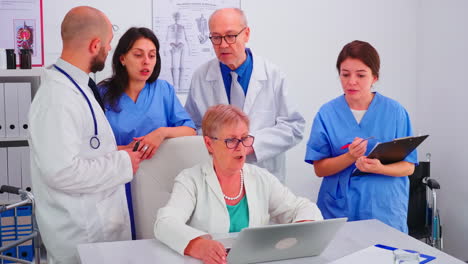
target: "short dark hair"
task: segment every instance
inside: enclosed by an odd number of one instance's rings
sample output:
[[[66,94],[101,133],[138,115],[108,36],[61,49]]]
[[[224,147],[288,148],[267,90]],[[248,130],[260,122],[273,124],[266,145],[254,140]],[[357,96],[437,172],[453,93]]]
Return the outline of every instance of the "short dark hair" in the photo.
[[[121,110],[117,107],[118,101],[129,83],[129,78],[127,70],[122,64],[120,60],[120,57],[128,52],[132,47],[136,41],[143,38],[152,41],[156,47],[156,63],[152,73],[146,82],[149,83],[156,81],[159,76],[161,68],[160,47],[159,41],[153,31],[144,27],[136,28],[138,27],[132,27],[125,32],[120,39],[114,52],[112,63],[113,72],[111,77],[103,81],[99,85],[105,86],[105,92],[103,96],[103,100],[106,105],[109,105],[112,110],[118,112]]]
[[[379,78],[380,60],[379,55],[377,51],[372,45],[365,41],[355,40],[345,45],[342,49],[338,57],[336,65],[339,74],[340,72],[340,67],[343,61],[349,58],[357,59],[363,62],[367,66],[371,69],[372,73],[375,77]]]

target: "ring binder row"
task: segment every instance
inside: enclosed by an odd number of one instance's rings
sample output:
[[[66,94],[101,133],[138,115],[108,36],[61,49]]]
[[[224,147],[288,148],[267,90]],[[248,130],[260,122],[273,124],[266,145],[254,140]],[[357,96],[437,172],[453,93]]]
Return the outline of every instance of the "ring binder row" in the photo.
[[[32,209],[31,204],[2,212],[0,215],[0,237],[1,247],[6,246],[17,240],[29,235],[32,233]],[[32,261],[34,256],[34,250],[32,240],[29,240],[24,243],[3,252],[2,255],[13,257],[29,261]],[[5,260],[0,260],[0,263],[14,263],[16,262]]]
[[[20,186],[24,190],[32,190],[31,186],[30,161],[30,151],[28,146],[22,146],[20,147],[0,147],[0,185],[5,185]],[[0,193],[0,204],[4,203],[8,203],[15,202],[19,199],[17,195],[5,193]]]
[[[0,138],[4,137],[11,138],[21,138],[26,140],[28,133],[28,114],[31,102],[31,83],[0,83]]]

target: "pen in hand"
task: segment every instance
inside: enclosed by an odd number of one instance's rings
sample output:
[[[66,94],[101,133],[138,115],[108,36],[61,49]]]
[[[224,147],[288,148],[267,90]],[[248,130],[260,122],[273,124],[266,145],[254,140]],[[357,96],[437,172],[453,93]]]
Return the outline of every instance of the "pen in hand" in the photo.
[[[373,136],[365,138],[358,144],[358,145],[367,140],[372,139],[375,137]],[[346,144],[341,147],[341,149],[345,149],[349,147],[352,143],[353,142]]]
[[[137,141],[134,146],[133,148],[133,152],[134,152],[138,151],[139,146],[141,141]]]

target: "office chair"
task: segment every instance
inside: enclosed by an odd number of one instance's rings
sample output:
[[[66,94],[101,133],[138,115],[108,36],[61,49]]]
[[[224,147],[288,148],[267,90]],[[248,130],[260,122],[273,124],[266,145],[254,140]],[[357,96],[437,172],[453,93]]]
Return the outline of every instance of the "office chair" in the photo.
[[[189,136],[165,140],[158,149],[152,159],[148,160],[142,162],[132,182],[132,198],[134,210],[134,216],[137,239],[149,239],[154,238],[154,234],[153,229],[158,209],[166,205],[172,191],[174,179],[183,169],[192,167],[198,164],[209,160],[210,157],[204,143],[202,136]]]
[[[430,179],[430,154],[427,153],[428,161],[422,161],[416,166],[413,174],[409,176],[410,184],[410,190],[407,222],[409,230],[409,235],[419,240],[423,240],[430,245],[441,250],[443,249],[442,228],[439,211],[437,207],[437,201],[436,190],[440,190],[440,184],[434,179]],[[431,191],[429,196],[427,190]]]

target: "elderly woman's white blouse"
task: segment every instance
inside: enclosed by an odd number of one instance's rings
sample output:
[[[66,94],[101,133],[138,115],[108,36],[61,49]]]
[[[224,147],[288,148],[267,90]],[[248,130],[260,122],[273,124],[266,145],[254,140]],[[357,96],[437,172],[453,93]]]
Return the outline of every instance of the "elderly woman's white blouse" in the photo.
[[[194,238],[212,233],[229,233],[230,220],[221,188],[213,167],[213,163],[210,161],[184,170],[176,178],[172,193],[167,205],[158,211],[154,229],[155,237],[182,255],[188,243]],[[302,220],[323,220],[322,215],[316,204],[305,198],[295,196],[290,190],[280,183],[278,179],[266,170],[246,163],[243,168],[245,182],[244,182],[249,211],[249,227],[269,225],[270,219],[278,223],[289,223]]]

